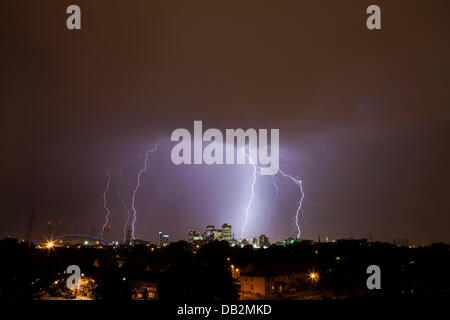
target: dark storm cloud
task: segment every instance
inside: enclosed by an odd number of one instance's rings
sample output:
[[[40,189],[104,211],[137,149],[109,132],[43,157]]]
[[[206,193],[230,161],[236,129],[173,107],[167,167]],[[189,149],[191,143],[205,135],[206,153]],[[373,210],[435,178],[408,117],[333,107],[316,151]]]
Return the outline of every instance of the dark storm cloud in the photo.
[[[281,165],[304,179],[309,203],[305,209],[309,222],[304,237],[316,238],[318,234],[333,237],[374,235],[380,239],[407,238],[423,241],[450,240],[444,226],[449,224],[448,186],[445,182],[450,177],[448,144],[450,114],[448,89],[450,84],[449,7],[448,1],[378,1],[382,11],[382,31],[370,33],[365,27],[364,13],[367,1],[213,1],[131,1],[78,1],[82,11],[82,31],[68,31],[65,27],[67,1],[15,1],[1,3],[1,156],[2,234],[23,235],[31,207],[37,206],[42,220],[60,216],[71,225],[80,219],[86,231],[91,224],[102,225],[102,195],[107,170],[113,171],[113,190],[119,186],[118,172],[124,162],[160,142],[161,150],[155,158],[139,199],[140,236],[151,239],[160,228],[181,239],[188,229],[229,221],[239,233],[248,190],[246,168],[200,168],[176,167],[171,164],[169,134],[181,126],[192,130],[192,120],[203,120],[206,128],[281,128]],[[273,201],[273,210],[254,209],[251,235],[266,232],[273,238],[292,235],[292,212],[297,201],[295,188],[285,184],[287,201]],[[111,194],[114,222],[112,235],[120,238],[123,213]],[[270,185],[260,193],[270,195]]]

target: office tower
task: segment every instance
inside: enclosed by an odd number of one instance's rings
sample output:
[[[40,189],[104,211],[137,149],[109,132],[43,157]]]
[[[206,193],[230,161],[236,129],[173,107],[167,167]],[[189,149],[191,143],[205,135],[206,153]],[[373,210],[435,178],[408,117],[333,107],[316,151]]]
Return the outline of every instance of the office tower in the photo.
[[[222,226],[221,236],[221,240],[231,242],[232,240],[232,228],[230,224],[224,223]]]
[[[259,236],[259,246],[262,247],[266,247],[270,245],[269,238],[265,235],[263,234]]]

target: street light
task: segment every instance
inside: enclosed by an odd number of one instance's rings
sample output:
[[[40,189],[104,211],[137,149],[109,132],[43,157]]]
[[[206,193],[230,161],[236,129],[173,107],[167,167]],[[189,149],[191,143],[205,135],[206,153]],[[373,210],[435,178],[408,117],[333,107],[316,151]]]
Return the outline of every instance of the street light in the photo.
[[[54,246],[54,243],[52,241],[48,241],[46,245],[47,248],[50,249]]]
[[[309,275],[309,278],[313,281],[318,281],[319,275],[319,274],[315,272],[311,272]]]

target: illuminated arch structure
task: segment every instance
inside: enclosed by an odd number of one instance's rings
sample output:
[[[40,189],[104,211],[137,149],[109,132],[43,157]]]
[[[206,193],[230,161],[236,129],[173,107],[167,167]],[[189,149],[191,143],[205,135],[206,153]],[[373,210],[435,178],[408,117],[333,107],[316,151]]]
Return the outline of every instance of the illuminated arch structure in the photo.
[[[66,235],[62,235],[54,237],[53,242],[57,245],[97,245],[104,244],[111,245],[112,243],[104,239],[97,237],[89,235],[77,234],[68,234]]]

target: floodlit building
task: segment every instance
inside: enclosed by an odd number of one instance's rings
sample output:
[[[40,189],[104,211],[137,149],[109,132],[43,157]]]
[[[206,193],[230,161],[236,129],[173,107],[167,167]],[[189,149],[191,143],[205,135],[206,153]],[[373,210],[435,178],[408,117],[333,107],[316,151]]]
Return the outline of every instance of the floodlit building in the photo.
[[[259,245],[262,249],[264,247],[268,247],[270,245],[269,238],[265,235],[263,234],[259,236]]]
[[[201,244],[205,242],[217,240],[222,241],[226,241],[231,244],[233,242],[232,233],[232,226],[224,222],[221,229],[216,229],[214,225],[207,225],[206,230],[203,234],[198,231],[194,230],[189,230],[189,237],[188,241],[192,244]]]
[[[169,235],[167,234],[163,234],[162,232],[158,232],[158,246],[161,247],[166,246],[169,242]]]
[[[232,228],[230,224],[224,223],[222,226],[221,240],[231,242],[232,240]]]
[[[194,230],[190,230],[189,233],[189,237],[188,242],[191,243],[202,241],[203,241],[203,236],[200,231]]]
[[[206,234],[210,234],[214,232],[215,228],[215,226],[213,225],[207,225],[206,228]]]
[[[247,295],[255,297],[272,296],[295,291],[299,281],[298,280],[303,275],[296,273],[290,273],[267,271],[252,271],[248,272],[244,272],[240,274],[241,295]]]

